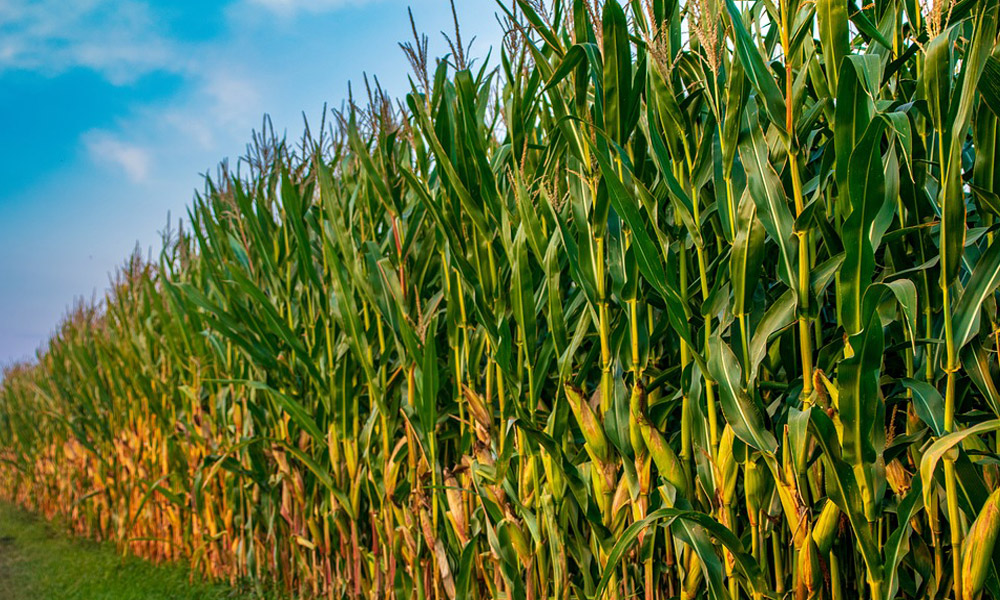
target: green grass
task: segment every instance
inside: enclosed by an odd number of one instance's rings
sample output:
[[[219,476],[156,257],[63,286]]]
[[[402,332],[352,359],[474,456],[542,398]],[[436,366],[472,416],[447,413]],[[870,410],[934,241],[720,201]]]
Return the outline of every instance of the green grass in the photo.
[[[229,599],[242,597],[228,587],[189,581],[188,573],[183,567],[172,565],[158,566],[136,558],[122,559],[111,546],[87,540],[73,539],[59,533],[50,525],[10,505],[0,503],[0,597],[4,600],[204,600]]]

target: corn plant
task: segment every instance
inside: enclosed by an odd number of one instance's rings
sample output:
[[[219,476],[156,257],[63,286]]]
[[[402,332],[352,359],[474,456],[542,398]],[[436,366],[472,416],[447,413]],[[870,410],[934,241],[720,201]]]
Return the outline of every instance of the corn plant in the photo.
[[[131,257],[100,304],[76,306],[34,364],[8,368],[0,392],[0,489],[6,498],[152,560],[186,560],[207,576],[309,598],[713,598],[1000,598],[996,541],[1000,528],[997,287],[1000,283],[998,128],[1000,113],[1000,51],[996,0],[685,0],[501,0],[497,9],[506,33],[495,63],[473,59],[456,26],[448,56],[432,64],[418,29],[402,49],[413,69],[410,94],[395,103],[374,83],[297,142],[276,138],[267,122],[235,169],[219,168],[154,261]]]

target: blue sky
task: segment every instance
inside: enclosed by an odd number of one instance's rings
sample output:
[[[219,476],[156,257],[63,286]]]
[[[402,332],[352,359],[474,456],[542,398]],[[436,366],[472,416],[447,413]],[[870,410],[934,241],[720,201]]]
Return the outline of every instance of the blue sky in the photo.
[[[0,161],[0,321],[0,365],[34,356],[74,299],[104,294],[109,274],[137,246],[155,251],[169,211],[175,224],[202,183],[201,173],[213,172],[221,159],[238,157],[266,112],[276,128],[294,138],[302,131],[302,113],[318,122],[324,101],[337,108],[347,94],[349,80],[360,87],[363,73],[375,74],[394,96],[408,92],[408,65],[397,43],[411,38],[406,6],[411,6],[419,28],[430,36],[432,55],[441,56],[447,48],[439,32],[453,30],[448,0],[75,0],[0,0],[0,115],[4,116]],[[456,0],[464,40],[477,36],[472,54],[483,57],[499,40],[495,0]]]

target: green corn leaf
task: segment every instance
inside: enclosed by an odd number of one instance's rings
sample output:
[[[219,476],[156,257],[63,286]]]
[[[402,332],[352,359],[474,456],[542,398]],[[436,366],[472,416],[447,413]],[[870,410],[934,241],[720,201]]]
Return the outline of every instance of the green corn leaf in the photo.
[[[778,332],[792,324],[795,318],[796,305],[795,296],[792,290],[788,290],[777,299],[768,309],[757,325],[751,338],[749,346],[750,354],[750,366],[747,378],[748,387],[753,386],[756,380],[760,366],[766,355],[770,338]]]
[[[873,120],[852,155],[849,170],[849,191],[852,210],[844,224],[843,235],[845,250],[845,259],[841,269],[841,283],[843,290],[843,306],[842,310],[846,331],[850,334],[857,333],[862,326],[862,300],[875,273],[874,247],[870,235],[873,224],[886,201],[885,188],[885,179],[881,157],[878,151],[885,125],[883,120]]]
[[[876,56],[847,56],[841,64],[836,91],[836,102],[834,132],[835,158],[835,175],[838,191],[842,199],[840,203],[845,217],[850,205],[849,178],[851,157],[874,116],[875,110],[872,94],[878,91],[879,64]]]
[[[777,441],[767,428],[766,412],[759,402],[741,387],[742,370],[732,350],[716,335],[709,340],[709,371],[719,386],[721,405],[727,421],[738,438],[750,446],[772,455],[777,450]]]
[[[976,335],[979,329],[981,307],[987,298],[991,296],[1000,284],[1000,244],[993,243],[979,259],[967,284],[964,291],[955,306],[953,314],[954,323],[953,328],[954,343],[957,353]]]
[[[850,42],[848,33],[847,0],[818,0],[817,7],[820,41],[823,53],[824,65],[830,89],[837,89],[838,85],[837,77],[844,57],[850,53]]]
[[[990,420],[961,430],[950,433],[940,438],[931,445],[923,454],[920,465],[920,476],[923,481],[934,482],[934,475],[938,462],[952,449],[970,436],[994,432],[1000,429],[1000,420]],[[929,484],[924,487],[924,504],[928,505],[935,500],[931,495],[935,487]]]
[[[882,34],[871,20],[867,17],[863,11],[852,6],[853,12],[849,13],[851,21],[859,30],[872,39],[878,42],[881,46],[887,50],[892,50],[892,44]]]
[[[810,428],[827,461],[829,477],[827,490],[831,498],[847,516],[872,579],[879,582],[883,580],[884,569],[881,555],[875,543],[870,526],[865,516],[864,506],[856,478],[852,469],[841,457],[841,451],[838,443],[836,430],[833,423],[825,413],[815,408],[810,408]]]
[[[709,568],[713,569],[719,568],[719,578],[714,573],[710,575],[710,581],[717,581],[710,585],[710,595],[714,598],[727,598],[726,590],[721,584],[721,565],[712,552],[710,557],[707,537],[703,537],[706,532],[733,554],[738,569],[745,575],[753,593],[760,594],[766,589],[763,575],[755,559],[747,553],[743,544],[731,531],[704,513],[695,512],[672,508],[662,508],[652,512],[640,521],[633,523],[617,539],[608,556],[607,565],[593,597],[600,597],[610,581],[616,567],[641,533],[653,524],[661,524],[671,528],[675,523],[684,523],[689,538],[696,544],[696,553],[709,561]],[[696,528],[703,528],[700,534]]]
[[[937,389],[925,382],[907,378],[900,381],[906,388],[912,391],[915,400],[914,407],[918,416],[925,423],[930,427],[934,434],[940,437],[946,433],[944,422],[944,401]]]
[[[889,600],[896,597],[899,589],[900,579],[899,567],[902,561],[910,550],[910,539],[913,532],[912,522],[924,507],[922,481],[919,476],[912,478],[910,491],[902,501],[897,508],[898,526],[888,537],[884,551],[886,580],[884,584],[885,600]]]
[[[981,344],[974,341],[962,352],[961,359],[963,368],[985,399],[996,416],[1000,417],[1000,393],[997,389],[994,376],[991,367],[991,358]]]
[[[534,284],[530,268],[527,250],[526,236],[522,227],[515,238],[515,256],[512,271],[512,301],[515,317],[523,332],[525,346],[529,352],[533,351],[535,344],[536,330],[535,317]]]
[[[546,43],[550,49],[558,55],[563,55],[562,47],[555,33],[548,26],[537,12],[533,3],[527,0],[515,0],[518,8],[524,13],[525,17]],[[499,5],[512,17],[505,4]]]
[[[785,100],[771,73],[765,63],[750,33],[746,28],[741,14],[733,0],[725,0],[727,10],[733,26],[735,50],[750,82],[761,98],[772,123],[780,130],[785,131],[786,108]]]
[[[993,111],[994,115],[1000,118],[1000,56],[995,53],[986,59],[983,66],[983,70],[978,85],[978,89],[985,104]]]
[[[932,123],[937,131],[943,131],[951,95],[952,78],[948,75],[952,68],[951,61],[951,40],[953,29],[949,29],[935,36],[926,46],[922,86],[922,90],[927,101]],[[943,169],[945,165],[939,165]]]
[[[948,149],[948,162],[946,178],[960,178],[961,164],[955,161],[960,154],[960,148],[966,137],[973,111],[976,106],[976,95],[979,83],[989,61],[997,58],[989,56],[995,51],[1000,5],[990,2],[979,2],[973,28],[974,33],[971,46],[965,54],[962,63],[962,69],[959,79],[962,87],[958,91],[957,103],[952,103],[949,109],[951,139]]]
[[[744,196],[739,204],[737,225],[730,262],[730,276],[733,287],[733,313],[738,316],[746,314],[748,305],[751,301],[757,284],[765,254],[764,250],[765,230],[756,216],[756,205],[751,198]]]
[[[618,2],[609,2],[604,5],[602,22],[603,42],[603,80],[604,108],[603,121],[605,130],[613,142],[620,145],[624,144],[629,132],[627,131],[628,113],[631,104],[632,62],[625,14]]]
[[[747,171],[749,193],[757,206],[757,215],[770,237],[778,244],[781,260],[778,272],[784,282],[793,290],[797,290],[797,239],[793,234],[794,221],[785,196],[781,182],[768,159],[768,152],[763,133],[756,116],[757,112],[752,103],[748,109],[750,135],[740,143],[740,157]]]
[[[880,409],[879,378],[884,347],[884,336],[881,322],[873,302],[868,302],[862,318],[860,331],[848,338],[848,343],[852,349],[853,355],[839,363],[837,379],[839,398],[840,418],[843,424],[843,454],[846,461],[856,466],[874,462],[876,457],[872,433]]]

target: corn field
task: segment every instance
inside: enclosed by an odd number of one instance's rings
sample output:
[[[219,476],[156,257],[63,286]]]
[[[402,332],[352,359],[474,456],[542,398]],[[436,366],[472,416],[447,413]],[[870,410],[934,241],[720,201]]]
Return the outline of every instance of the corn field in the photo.
[[[494,8],[507,34],[488,59],[473,61],[456,25],[447,58],[431,61],[425,35],[400,45],[412,68],[410,94],[395,102],[376,84],[299,140],[278,139],[268,127],[256,134],[244,160],[209,179],[180,226],[167,230],[159,257],[131,257],[101,302],[77,304],[33,364],[7,368],[0,393],[0,495],[86,535],[155,560],[184,560],[205,576],[300,598],[521,599],[1000,598],[1000,359],[996,289],[1000,281],[1000,130],[999,2],[988,0],[694,0],[504,0]]]

